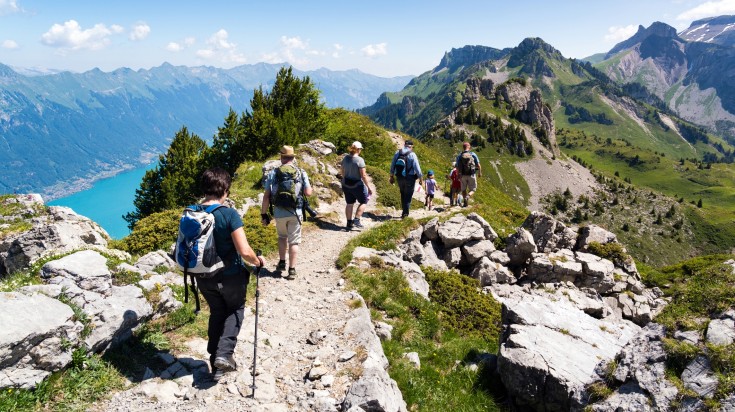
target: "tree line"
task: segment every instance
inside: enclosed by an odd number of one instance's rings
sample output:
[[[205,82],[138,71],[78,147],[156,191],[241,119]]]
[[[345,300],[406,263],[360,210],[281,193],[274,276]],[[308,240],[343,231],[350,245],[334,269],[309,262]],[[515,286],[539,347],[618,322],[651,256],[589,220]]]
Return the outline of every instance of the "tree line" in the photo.
[[[157,166],[146,172],[134,198],[134,211],[123,216],[131,231],[139,220],[152,214],[194,202],[201,196],[198,180],[202,172],[208,168],[216,166],[223,168],[233,175],[241,163],[247,160],[262,161],[278,152],[282,145],[296,145],[320,137],[327,127],[324,104],[319,101],[320,93],[308,76],[301,78],[295,77],[290,66],[280,70],[270,91],[265,91],[262,86],[255,90],[250,105],[251,109],[238,115],[232,108],[225,118],[224,123],[213,137],[211,147],[197,135],[190,132],[186,126],[177,131],[166,153],[159,156]]]

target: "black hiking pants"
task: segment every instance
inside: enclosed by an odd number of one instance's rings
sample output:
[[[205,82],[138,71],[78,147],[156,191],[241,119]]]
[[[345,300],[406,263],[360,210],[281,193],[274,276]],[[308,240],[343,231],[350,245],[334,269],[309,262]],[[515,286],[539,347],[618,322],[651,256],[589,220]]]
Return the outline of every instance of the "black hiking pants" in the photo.
[[[417,178],[414,174],[406,177],[400,176],[397,178],[399,190],[401,195],[402,216],[408,216],[412,199],[414,189]]]
[[[220,274],[208,279],[198,279],[197,284],[210,309],[210,316],[208,326],[208,343],[207,350],[210,355],[210,367],[215,357],[225,357],[233,355],[237,340],[243,321],[246,292],[250,276],[246,269],[242,268],[238,274],[226,275]]]

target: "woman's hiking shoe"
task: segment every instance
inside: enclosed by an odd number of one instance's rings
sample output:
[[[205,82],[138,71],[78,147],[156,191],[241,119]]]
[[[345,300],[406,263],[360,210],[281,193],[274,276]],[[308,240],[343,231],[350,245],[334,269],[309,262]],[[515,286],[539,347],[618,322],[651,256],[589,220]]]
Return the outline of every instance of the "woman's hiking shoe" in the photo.
[[[279,260],[278,265],[277,263],[276,271],[281,272],[286,270],[286,264],[285,260]]]
[[[232,355],[224,357],[216,357],[214,361],[214,369],[217,371],[228,372],[237,370],[237,365]]]
[[[214,368],[213,367],[212,372],[210,377],[213,382],[219,382],[223,377],[225,373],[222,369]]]
[[[361,223],[359,218],[355,218],[353,221],[352,226],[355,228],[361,229],[365,227],[361,224]]]
[[[295,279],[296,275],[296,271],[294,267],[288,269],[288,274],[286,277],[286,279],[291,280]]]

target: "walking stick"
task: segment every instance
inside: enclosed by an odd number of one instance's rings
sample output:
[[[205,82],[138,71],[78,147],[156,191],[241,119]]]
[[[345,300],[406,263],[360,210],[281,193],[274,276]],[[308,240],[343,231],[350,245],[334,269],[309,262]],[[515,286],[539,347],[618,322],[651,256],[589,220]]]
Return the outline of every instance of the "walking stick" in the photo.
[[[259,277],[262,266],[259,268],[256,267],[255,273],[256,277],[256,289],[255,293],[256,301],[255,322],[254,341],[254,353],[253,360],[252,373],[253,381],[251,386],[252,392],[252,398],[255,399],[255,391],[256,387],[255,380],[256,373],[257,351],[258,322],[259,314]],[[259,250],[255,250],[256,256],[261,256],[261,251]]]

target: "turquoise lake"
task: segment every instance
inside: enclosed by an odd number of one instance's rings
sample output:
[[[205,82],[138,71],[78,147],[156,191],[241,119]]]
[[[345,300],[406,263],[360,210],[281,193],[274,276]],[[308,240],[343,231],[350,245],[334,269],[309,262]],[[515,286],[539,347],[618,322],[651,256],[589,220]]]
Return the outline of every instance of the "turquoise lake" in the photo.
[[[127,223],[122,217],[126,213],[133,211],[133,203],[136,189],[138,188],[145,173],[150,166],[124,172],[112,177],[96,181],[91,188],[71,195],[48,202],[48,205],[70,207],[77,213],[93,220],[105,229],[112,238],[119,239],[129,234]]]

